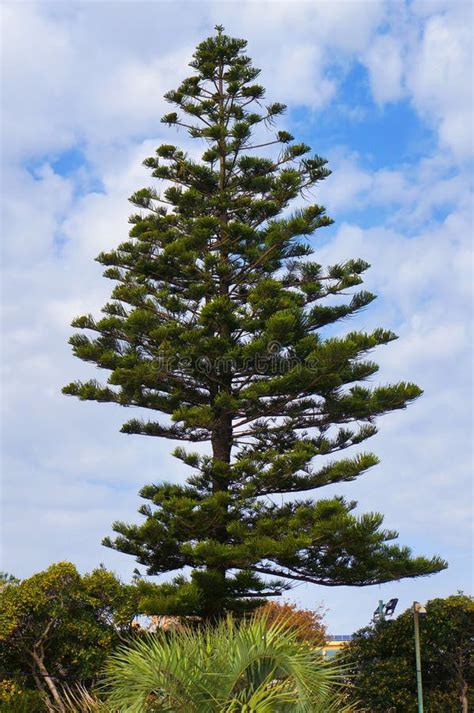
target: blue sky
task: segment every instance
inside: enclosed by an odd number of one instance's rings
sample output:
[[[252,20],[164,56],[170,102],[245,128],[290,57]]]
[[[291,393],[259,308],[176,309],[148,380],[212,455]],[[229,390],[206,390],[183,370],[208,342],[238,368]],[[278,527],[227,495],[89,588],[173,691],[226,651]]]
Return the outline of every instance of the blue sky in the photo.
[[[94,256],[126,238],[129,194],[150,182],[141,162],[160,142],[190,142],[159,123],[166,108],[162,95],[186,75],[194,46],[222,22],[229,34],[245,37],[270,99],[288,104],[284,126],[327,158],[333,173],[314,196],[337,222],[312,240],[319,260],[324,264],[359,256],[372,263],[365,286],[378,294],[378,300],[356,320],[342,324],[340,330],[381,326],[396,330],[401,339],[373,355],[381,367],[377,382],[414,380],[426,391],[409,410],[382,418],[372,446],[382,463],[355,482],[327,490],[359,501],[359,512],[378,510],[386,514],[386,526],[400,531],[400,541],[421,554],[439,554],[449,560],[449,570],[432,577],[355,590],[301,585],[290,596],[305,607],[325,603],[331,633],[348,633],[368,622],[379,598],[400,597],[400,611],[413,602],[471,589],[472,485],[472,94],[471,4],[454,0],[265,2],[21,2],[3,2],[2,225],[3,229],[2,568],[23,577],[65,558],[86,572],[101,562],[128,579],[136,565],[133,559],[100,547],[114,519],[137,521],[138,488],[161,478],[183,479],[181,464],[169,455],[173,444],[118,434],[124,415],[117,406],[78,402],[60,395],[61,386],[73,379],[94,376],[93,369],[72,358],[67,342],[72,317],[85,312],[97,313],[110,294],[111,283],[103,278]]]

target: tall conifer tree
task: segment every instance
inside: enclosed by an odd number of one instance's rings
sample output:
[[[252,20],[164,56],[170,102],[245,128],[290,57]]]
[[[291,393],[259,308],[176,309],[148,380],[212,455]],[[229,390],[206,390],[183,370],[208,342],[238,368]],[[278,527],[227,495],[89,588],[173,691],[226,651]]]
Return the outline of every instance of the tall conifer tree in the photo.
[[[131,216],[130,240],[96,259],[107,268],[103,274],[117,283],[99,321],[89,315],[74,319],[73,326],[94,334],[77,333],[70,339],[75,355],[111,372],[106,386],[94,381],[71,383],[62,390],[83,400],[118,403],[165,414],[161,420],[128,420],[121,432],[212,445],[208,456],[178,447],[173,454],[194,471],[184,485],[167,482],[144,486],[140,495],[149,502],[139,509],[145,519],[140,525],[113,524],[118,537],[104,544],[132,555],[153,575],[190,568],[190,578],[181,574],[163,587],[153,606],[157,612],[216,616],[226,610],[243,611],[299,582],[361,586],[435,573],[447,565],[439,558],[412,557],[409,549],[392,544],[398,533],[382,529],[381,514],[354,515],[355,504],[338,497],[315,500],[297,496],[330,484],[351,481],[378,462],[370,452],[333,460],[330,455],[360,444],[376,433],[374,417],[404,407],[422,393],[415,384],[406,383],[370,388],[363,384],[378,368],[367,356],[372,349],[396,339],[392,331],[351,332],[342,337],[328,336],[325,328],[364,309],[375,297],[367,291],[356,291],[347,303],[334,299],[360,283],[368,264],[359,258],[325,268],[311,260],[310,236],[331,222],[322,206],[309,203],[290,212],[292,202],[329,175],[326,162],[273,123],[286,107],[278,103],[264,104],[264,88],[255,82],[259,72],[244,53],[246,41],[227,37],[218,26],[215,35],[202,42],[195,51],[191,75],[165,97],[176,109],[161,120],[170,127],[182,127],[206,149],[199,162],[175,145],[161,145],[144,163],[164,185],[161,193],[155,186],[139,190],[129,199],[141,211]],[[255,153],[265,146],[267,158]]]

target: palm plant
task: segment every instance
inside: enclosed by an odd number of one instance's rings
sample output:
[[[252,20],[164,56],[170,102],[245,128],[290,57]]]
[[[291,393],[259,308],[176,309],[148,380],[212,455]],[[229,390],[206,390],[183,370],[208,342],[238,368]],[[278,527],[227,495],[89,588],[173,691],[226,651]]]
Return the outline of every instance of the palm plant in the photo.
[[[298,638],[298,631],[283,619],[269,623],[263,616],[256,616],[241,625],[230,617],[213,626],[208,624],[198,628],[185,627],[170,633],[159,633],[136,642],[132,647],[122,648],[112,655],[106,671],[107,699],[111,709],[127,713],[141,713],[147,711],[173,711],[177,713],[287,713],[347,713],[355,709],[344,704],[337,689],[342,670],[325,661],[319,651],[309,643]]]
[[[48,705],[48,710],[52,713],[119,713],[110,706],[107,702],[103,700],[92,690],[81,684],[73,686],[66,686],[61,689],[60,694],[60,703],[52,703]]]

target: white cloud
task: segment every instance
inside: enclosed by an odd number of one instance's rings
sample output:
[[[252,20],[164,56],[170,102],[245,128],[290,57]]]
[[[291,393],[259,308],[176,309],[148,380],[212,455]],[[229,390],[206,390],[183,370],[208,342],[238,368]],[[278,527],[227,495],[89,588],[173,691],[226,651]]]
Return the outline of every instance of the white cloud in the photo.
[[[442,210],[448,212],[454,206],[462,207],[464,213],[468,214],[471,197],[472,183],[470,172],[463,168],[453,172],[453,166],[449,152],[440,152],[433,156],[427,156],[416,162],[406,163],[395,168],[383,167],[373,171],[363,166],[363,157],[340,147],[329,153],[330,163],[333,173],[315,191],[315,198],[326,206],[329,214],[337,216],[342,211],[357,212],[383,208],[387,213],[384,220],[386,226],[403,228],[412,232],[428,221],[438,220],[437,211]]]
[[[461,2],[426,2],[422,1],[408,6],[402,3],[390,8],[391,12],[388,18],[388,29],[385,34],[376,36],[361,59],[368,69],[371,89],[375,101],[381,105],[408,97],[421,119],[436,130],[441,148],[451,150],[457,161],[462,161],[473,152],[472,37],[472,4]]]
[[[75,140],[74,128],[64,121],[64,114],[68,116],[71,108],[71,97],[75,92],[73,80],[74,50],[67,35],[53,22],[44,17],[35,6],[25,3],[4,3],[2,10],[2,97],[5,110],[2,121],[3,137],[8,136],[8,142],[3,139],[3,152],[20,152],[24,156],[65,147]]]
[[[44,258],[49,258],[55,250],[55,240],[59,239],[58,228],[61,220],[72,206],[73,188],[72,181],[56,174],[47,163],[36,168],[34,176],[19,166],[4,174],[3,188],[2,223],[9,228],[3,243],[3,255],[6,262],[16,267],[34,264]]]
[[[71,14],[60,5],[56,14],[52,5],[37,3],[17,3],[5,5],[2,49],[4,114],[3,131],[10,138],[4,144],[4,160],[9,157],[41,156],[48,152],[58,152],[79,141],[86,144],[123,141],[134,135],[155,133],[167,105],[162,96],[185,75],[194,44],[194,38],[186,45],[186,34],[181,35],[181,45],[177,48],[170,45],[163,24],[147,25],[147,46],[132,42],[120,44],[120,33],[114,34],[124,9],[116,5],[113,12],[103,4],[84,6]],[[92,42],[89,29],[102,28],[104,35]],[[148,12],[155,16],[158,8],[147,5]]]
[[[424,27],[421,45],[414,54],[412,70],[407,78],[407,83],[412,93],[414,104],[423,116],[437,124],[442,145],[450,147],[459,159],[472,151],[472,27],[465,17],[453,13],[430,17]]]
[[[368,69],[372,93],[376,102],[382,104],[400,99],[403,95],[402,83],[403,63],[401,53],[402,49],[399,42],[389,35],[379,35],[373,42],[369,48],[365,56],[365,63]]]

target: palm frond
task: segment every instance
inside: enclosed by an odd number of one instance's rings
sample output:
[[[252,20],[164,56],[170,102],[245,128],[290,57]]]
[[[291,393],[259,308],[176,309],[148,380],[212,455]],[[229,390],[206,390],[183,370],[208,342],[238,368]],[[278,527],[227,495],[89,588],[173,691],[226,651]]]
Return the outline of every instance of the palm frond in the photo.
[[[187,627],[171,632],[149,635],[128,648],[121,648],[109,660],[106,676],[107,701],[113,710],[118,709],[122,713],[142,713],[148,710],[182,713],[234,713],[246,711],[254,713],[280,712],[311,713],[347,713],[353,709],[344,705],[336,691],[342,676],[341,669],[323,659],[320,651],[309,642],[302,641],[297,630],[284,619],[269,622],[262,615],[240,623],[229,617],[215,625],[203,625],[198,628]]]

